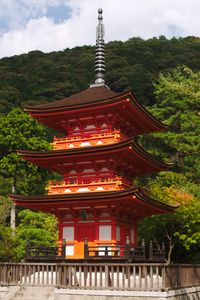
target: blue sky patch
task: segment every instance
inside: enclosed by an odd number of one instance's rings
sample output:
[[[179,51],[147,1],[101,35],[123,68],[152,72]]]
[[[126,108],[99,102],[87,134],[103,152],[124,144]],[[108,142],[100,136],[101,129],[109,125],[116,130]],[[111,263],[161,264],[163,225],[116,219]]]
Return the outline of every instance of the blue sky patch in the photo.
[[[71,8],[65,5],[60,5],[58,6],[49,6],[47,11],[46,16],[53,19],[55,23],[60,23],[69,18],[71,14]]]
[[[183,32],[182,31],[181,27],[176,25],[171,24],[171,25],[168,26],[168,32],[170,36],[175,36],[173,37],[177,36],[181,36]]]
[[[2,32],[6,31],[6,30],[8,27],[8,21],[7,23],[6,19],[2,18],[0,18],[0,32]]]

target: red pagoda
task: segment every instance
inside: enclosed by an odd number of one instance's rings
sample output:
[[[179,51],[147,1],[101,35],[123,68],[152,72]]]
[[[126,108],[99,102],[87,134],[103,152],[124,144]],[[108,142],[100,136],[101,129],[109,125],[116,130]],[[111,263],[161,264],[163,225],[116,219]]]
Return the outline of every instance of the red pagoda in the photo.
[[[137,224],[142,218],[153,215],[173,212],[174,207],[164,204],[152,199],[139,188],[134,185],[134,179],[139,176],[170,169],[171,165],[163,162],[144,151],[133,138],[138,135],[163,130],[165,126],[148,113],[137,101],[132,91],[117,93],[109,89],[105,84],[104,75],[105,71],[104,48],[104,28],[102,22],[102,10],[99,8],[95,64],[95,82],[86,90],[62,100],[32,107],[26,106],[24,110],[41,123],[58,131],[64,137],[54,137],[52,145],[54,150],[37,152],[29,151],[22,151],[18,152],[24,159],[41,167],[57,172],[63,176],[63,181],[49,182],[48,195],[34,196],[11,195],[12,199],[17,205],[37,211],[42,211],[54,214],[59,220],[59,241],[65,240],[65,259],[84,259],[84,240],[87,239],[89,246],[101,249],[105,246],[115,247],[126,244],[126,236],[130,238],[131,248],[135,248],[137,241]]]

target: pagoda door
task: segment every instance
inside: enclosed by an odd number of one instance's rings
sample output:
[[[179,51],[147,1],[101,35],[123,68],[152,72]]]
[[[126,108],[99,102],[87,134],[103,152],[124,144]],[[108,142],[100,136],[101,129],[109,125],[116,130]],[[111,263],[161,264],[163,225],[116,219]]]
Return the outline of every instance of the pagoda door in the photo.
[[[126,242],[126,238],[129,237],[130,239],[130,228],[127,226],[121,226],[121,239],[120,239],[123,244],[127,243]]]
[[[83,224],[79,225],[79,226],[77,234],[77,238],[78,242],[83,242],[86,237],[88,241],[92,241],[92,243],[95,239],[95,229],[94,224],[90,225],[92,224]]]

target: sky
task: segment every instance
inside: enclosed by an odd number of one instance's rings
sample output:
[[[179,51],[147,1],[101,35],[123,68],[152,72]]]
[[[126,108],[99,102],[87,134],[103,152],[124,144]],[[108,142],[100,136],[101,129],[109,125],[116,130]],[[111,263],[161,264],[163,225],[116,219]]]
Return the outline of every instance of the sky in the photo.
[[[50,52],[85,45],[94,45],[96,37],[97,15],[97,10],[101,7],[103,11],[105,30],[105,43],[114,40],[120,40],[125,41],[133,37],[140,37],[145,39],[161,35],[165,35],[167,38],[185,36],[200,36],[200,0],[0,0],[0,58],[28,52],[34,50],[40,50],[44,52]]]

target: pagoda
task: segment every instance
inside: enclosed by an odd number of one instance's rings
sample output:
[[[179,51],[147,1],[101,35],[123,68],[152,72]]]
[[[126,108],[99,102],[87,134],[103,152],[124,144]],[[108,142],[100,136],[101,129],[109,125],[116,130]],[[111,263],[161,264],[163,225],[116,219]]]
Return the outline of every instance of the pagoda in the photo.
[[[56,130],[64,136],[54,138],[52,145],[54,150],[48,151],[18,151],[19,155],[24,159],[40,167],[59,173],[64,177],[62,181],[50,181],[48,187],[48,194],[34,196],[10,195],[11,199],[19,206],[37,211],[47,212],[55,215],[59,223],[59,241],[65,240],[65,259],[84,259],[84,240],[87,239],[89,245],[101,248],[106,245],[115,246],[125,244],[128,235],[132,249],[137,246],[137,227],[140,220],[148,216],[173,212],[174,207],[157,201],[151,198],[134,184],[134,179],[139,176],[167,170],[173,166],[169,163],[165,163],[146,152],[134,139],[138,135],[164,130],[166,126],[157,120],[141,106],[131,90],[120,93],[113,92],[105,83],[104,27],[102,21],[102,9],[99,8],[96,46],[95,67],[95,81],[88,89],[64,99],[46,104],[33,106],[26,106],[24,110],[41,123]]]

